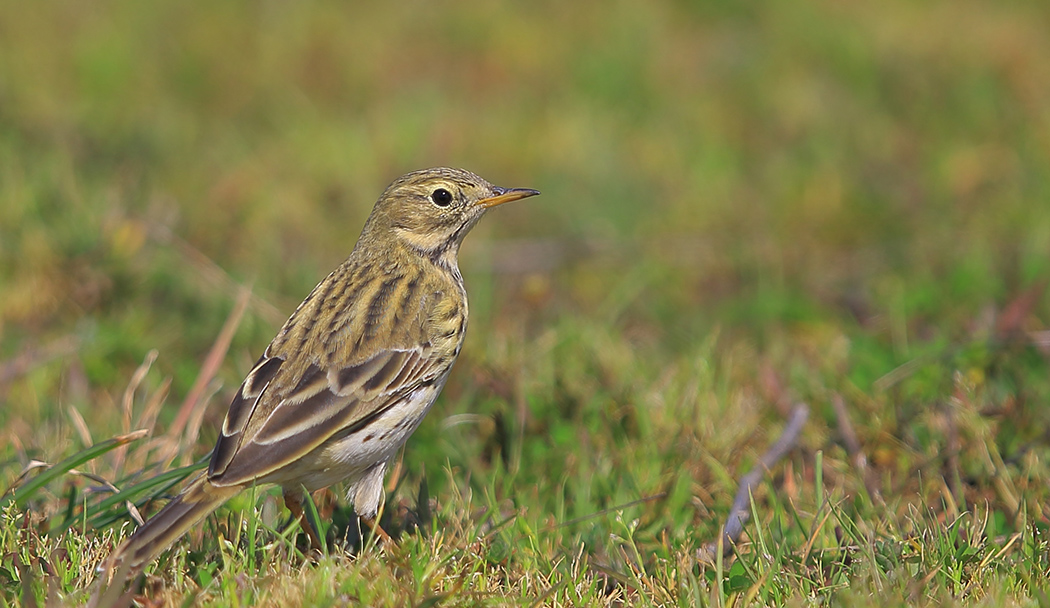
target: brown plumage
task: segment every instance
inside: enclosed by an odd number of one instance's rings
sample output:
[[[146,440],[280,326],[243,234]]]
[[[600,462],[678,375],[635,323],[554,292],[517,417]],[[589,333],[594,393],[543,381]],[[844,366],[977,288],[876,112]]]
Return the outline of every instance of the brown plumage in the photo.
[[[463,238],[489,207],[539,194],[536,190],[498,188],[466,170],[439,168],[410,173],[393,182],[378,200],[350,257],[316,286],[286,322],[249,373],[231,403],[207,470],[120,546],[114,555],[138,569],[224,502],[255,482],[280,484],[294,513],[302,486],[311,491],[345,480],[356,512],[364,518],[375,518],[382,498],[382,482],[386,464],[421,422],[442,388],[462,345],[468,314],[466,294],[456,258]]]

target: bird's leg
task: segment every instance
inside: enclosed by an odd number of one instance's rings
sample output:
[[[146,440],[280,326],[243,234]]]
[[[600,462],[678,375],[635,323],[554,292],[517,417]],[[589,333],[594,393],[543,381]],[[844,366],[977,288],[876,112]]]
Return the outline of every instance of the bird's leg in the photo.
[[[385,546],[393,547],[395,543],[388,533],[379,524],[379,517],[383,509],[383,477],[386,467],[386,462],[384,461],[371,466],[352,487],[348,497],[352,501],[362,523],[370,529],[375,536],[379,536]]]
[[[325,545],[320,537],[320,534],[308,517],[302,507],[302,500],[298,491],[285,491],[283,495],[286,507],[288,508],[294,518],[299,519],[301,528],[307,533],[310,540],[311,548],[323,553]]]
[[[373,534],[379,537],[385,547],[395,547],[395,542],[392,538],[380,525],[377,517],[365,516],[359,516],[362,523],[370,529]]]

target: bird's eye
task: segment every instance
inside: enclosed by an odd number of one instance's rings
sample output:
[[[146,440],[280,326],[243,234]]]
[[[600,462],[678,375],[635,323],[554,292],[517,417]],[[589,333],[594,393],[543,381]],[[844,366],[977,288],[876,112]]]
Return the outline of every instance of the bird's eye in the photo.
[[[452,201],[452,194],[447,190],[443,188],[438,188],[431,195],[431,199],[433,203],[441,207],[447,207]]]

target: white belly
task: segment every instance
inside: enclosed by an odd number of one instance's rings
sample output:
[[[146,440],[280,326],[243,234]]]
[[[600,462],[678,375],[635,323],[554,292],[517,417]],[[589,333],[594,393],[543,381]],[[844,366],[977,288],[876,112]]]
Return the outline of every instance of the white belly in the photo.
[[[447,375],[434,384],[419,388],[384,412],[362,428],[341,438],[329,440],[305,458],[312,461],[312,465],[301,469],[309,473],[297,480],[310,490],[320,489],[344,480],[351,486],[372,467],[391,459],[417,428],[433,404],[447,379]]]

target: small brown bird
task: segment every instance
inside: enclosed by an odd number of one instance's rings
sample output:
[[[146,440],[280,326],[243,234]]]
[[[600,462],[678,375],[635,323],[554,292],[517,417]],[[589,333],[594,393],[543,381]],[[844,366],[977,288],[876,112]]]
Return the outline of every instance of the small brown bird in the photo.
[[[114,553],[114,563],[123,558],[136,571],[226,501],[253,484],[279,484],[292,514],[302,516],[299,499],[303,488],[310,492],[344,480],[348,485],[348,498],[361,518],[373,522],[380,506],[385,466],[421,422],[442,389],[462,345],[468,317],[467,297],[456,257],[463,238],[489,208],[538,194],[536,190],[499,188],[465,169],[434,168],[410,173],[394,181],[378,199],[349,258],[319,283],[293,313],[242,383],[230,405],[207,470],[140,528]]]

